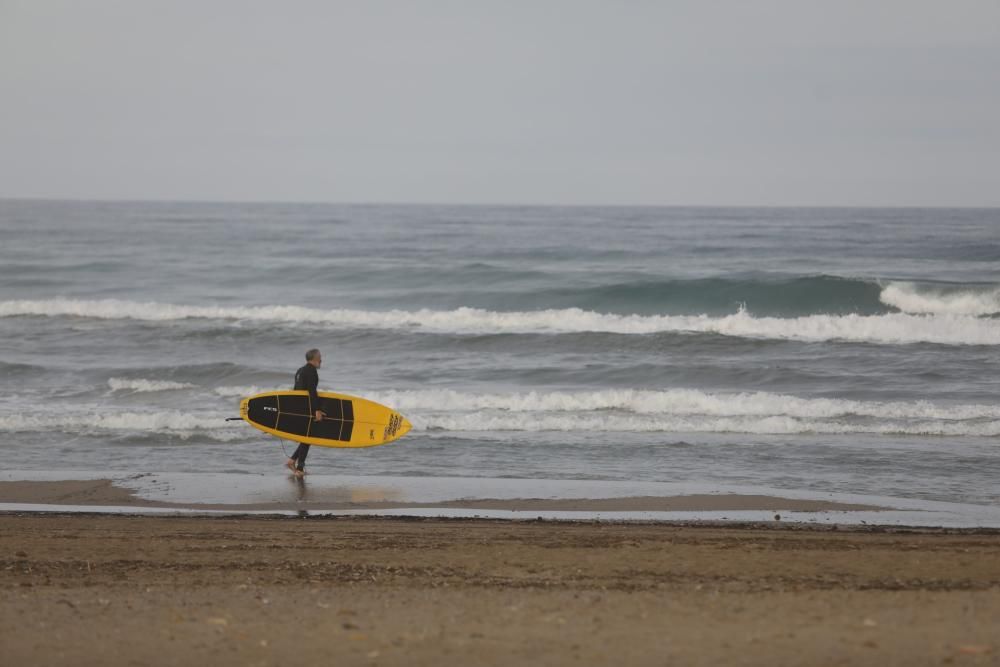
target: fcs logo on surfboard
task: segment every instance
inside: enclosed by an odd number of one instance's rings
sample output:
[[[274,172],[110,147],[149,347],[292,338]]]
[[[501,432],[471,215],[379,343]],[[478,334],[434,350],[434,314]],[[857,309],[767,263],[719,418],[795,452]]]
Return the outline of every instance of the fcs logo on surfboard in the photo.
[[[383,439],[387,439],[395,436],[401,425],[402,421],[402,417],[397,414],[393,414],[390,419],[389,424],[385,427]]]

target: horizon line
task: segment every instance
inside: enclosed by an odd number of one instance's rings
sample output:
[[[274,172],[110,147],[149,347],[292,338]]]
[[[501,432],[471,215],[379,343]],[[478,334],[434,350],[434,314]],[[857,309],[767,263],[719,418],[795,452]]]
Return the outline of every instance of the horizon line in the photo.
[[[193,198],[188,199],[75,197],[9,196],[1,195],[0,201],[6,201],[101,204],[193,204],[216,205],[318,205],[358,207],[457,207],[508,208],[631,208],[722,209],[858,209],[891,210],[919,209],[932,210],[1000,210],[1000,205],[942,204],[927,205],[909,204],[716,204],[638,203],[568,203],[534,202],[517,203],[505,202],[387,201],[343,201],[321,200]]]

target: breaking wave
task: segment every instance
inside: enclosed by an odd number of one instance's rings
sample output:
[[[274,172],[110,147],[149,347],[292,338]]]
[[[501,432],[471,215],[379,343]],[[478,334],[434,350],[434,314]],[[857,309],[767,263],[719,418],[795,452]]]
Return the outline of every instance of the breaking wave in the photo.
[[[419,390],[357,393],[401,411],[413,424],[416,431],[431,432],[541,431],[584,432],[688,432],[764,434],[848,434],[853,433],[991,437],[1000,435],[1000,406],[980,404],[950,405],[926,401],[898,402],[860,401],[840,399],[808,399],[765,392],[717,394],[687,389],[656,391],[611,389],[598,391],[471,394],[448,390]],[[106,412],[59,413],[41,412],[0,416],[0,432],[47,432],[53,430],[77,434],[164,433],[184,440],[196,435],[218,441],[256,440],[261,435],[241,422],[225,422],[234,412],[185,412],[177,410]],[[257,387],[222,387],[221,395],[250,395]]]
[[[266,391],[272,391],[272,389],[265,389],[255,385],[253,386],[229,386],[217,387],[212,390],[215,395],[228,398],[231,397],[244,397],[262,393]]]
[[[1000,288],[992,287],[968,288],[922,287],[916,283],[900,282],[887,285],[880,294],[881,301],[906,313],[925,314],[938,314],[972,316],[984,316],[1000,314]]]
[[[246,434],[225,421],[226,414],[191,413],[174,410],[151,411],[141,412],[46,412],[13,414],[0,416],[0,432],[46,432],[55,431],[74,434],[117,433],[163,433],[176,436],[183,440],[198,435],[221,441],[230,441],[245,438]]]
[[[426,390],[371,392],[364,395],[370,399],[393,407],[401,411],[431,411],[436,413],[494,411],[513,413],[584,413],[616,411],[645,415],[744,417],[787,417],[817,419],[868,417],[887,419],[1000,420],[1000,405],[942,405],[926,401],[904,402],[859,401],[840,399],[807,399],[789,395],[765,392],[723,393],[715,394],[692,389],[650,390],[610,389],[584,392],[538,392],[475,394],[446,390]]]
[[[835,399],[808,399],[764,392],[729,394],[712,394],[696,390],[679,389],[662,391],[618,390],[508,394],[468,394],[445,390],[370,393],[371,398],[400,410],[410,418],[416,430],[443,431],[701,432],[763,434],[839,434],[860,433],[953,436],[1000,436],[1000,407],[991,405],[941,405],[925,401],[909,402],[869,402]]]
[[[108,380],[108,387],[113,391],[130,391],[136,393],[146,393],[168,391],[192,389],[197,387],[197,385],[181,382],[165,381],[142,379],[132,379],[112,378]]]
[[[1000,421],[967,424],[944,421],[857,423],[814,420],[785,416],[759,417],[707,417],[701,416],[679,417],[627,416],[564,416],[547,414],[531,418],[518,420],[496,415],[468,415],[415,418],[411,420],[416,430],[462,432],[487,432],[510,431],[539,432],[549,431],[576,432],[657,432],[684,433],[726,433],[759,435],[856,434],[995,437],[1000,435]]]
[[[26,316],[71,317],[169,322],[188,319],[206,319],[239,322],[297,325],[308,324],[337,329],[391,329],[433,333],[463,334],[530,333],[557,334],[590,332],[638,335],[668,332],[687,334],[715,334],[745,338],[791,340],[814,342],[841,341],[882,344],[932,343],[950,345],[1000,345],[1000,326],[992,319],[952,313],[923,314],[891,313],[876,315],[811,315],[792,318],[756,317],[744,309],[726,316],[690,315],[618,315],[576,309],[502,312],[468,308],[440,311],[424,309],[412,311],[372,311],[341,309],[326,310],[296,306],[267,306],[247,307],[197,306],[105,300],[97,301],[55,299],[38,301],[0,301],[0,317]]]

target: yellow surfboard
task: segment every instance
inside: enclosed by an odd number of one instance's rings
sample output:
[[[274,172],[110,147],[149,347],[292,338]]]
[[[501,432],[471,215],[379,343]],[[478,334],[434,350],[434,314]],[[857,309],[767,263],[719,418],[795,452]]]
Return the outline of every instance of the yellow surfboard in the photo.
[[[283,439],[311,445],[342,448],[354,448],[378,446],[395,441],[410,431],[412,426],[408,420],[390,408],[363,398],[328,392],[318,392],[319,405],[314,407],[307,391],[288,390],[263,393],[244,398],[240,405],[240,415],[249,424],[262,431]],[[314,420],[315,409],[322,410],[326,416],[320,421]]]

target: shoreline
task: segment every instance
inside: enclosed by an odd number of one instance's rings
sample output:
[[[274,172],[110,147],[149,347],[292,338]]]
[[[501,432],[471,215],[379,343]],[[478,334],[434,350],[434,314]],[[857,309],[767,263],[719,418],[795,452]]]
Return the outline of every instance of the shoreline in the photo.
[[[756,494],[701,494],[670,496],[629,496],[610,498],[474,498],[420,502],[411,500],[390,500],[373,496],[366,499],[353,499],[350,491],[316,494],[311,498],[300,498],[294,501],[216,503],[172,502],[144,498],[136,490],[117,485],[113,479],[90,480],[20,481],[0,481],[0,504],[66,505],[83,507],[98,506],[224,511],[309,511],[439,509],[569,512],[653,512],[686,511],[692,512],[737,511],[843,512],[858,511],[878,511],[888,509],[878,506],[793,498]]]
[[[560,480],[311,476],[302,481],[285,475],[185,473],[102,474],[75,472],[28,473],[13,471],[0,474],[0,512],[217,515],[378,516],[574,521],[769,523],[792,522],[807,525],[877,525],[934,528],[1000,528],[1000,507],[935,502],[922,500],[738,487],[709,491],[704,485]]]
[[[615,519],[597,518],[493,517],[482,515],[458,516],[366,512],[362,513],[302,513],[206,511],[202,512],[145,512],[140,510],[106,511],[105,507],[66,509],[55,506],[42,511],[34,509],[25,510],[7,509],[0,505],[0,520],[62,519],[70,521],[102,519],[184,521],[227,524],[231,522],[307,522],[367,526],[402,524],[446,526],[450,525],[487,526],[511,526],[530,525],[551,526],[557,529],[573,527],[656,529],[722,531],[735,533],[795,533],[838,534],[847,536],[884,535],[919,536],[1000,537],[1000,527],[953,527],[867,523],[810,523],[791,520],[772,521],[708,520],[696,517],[672,520]]]

